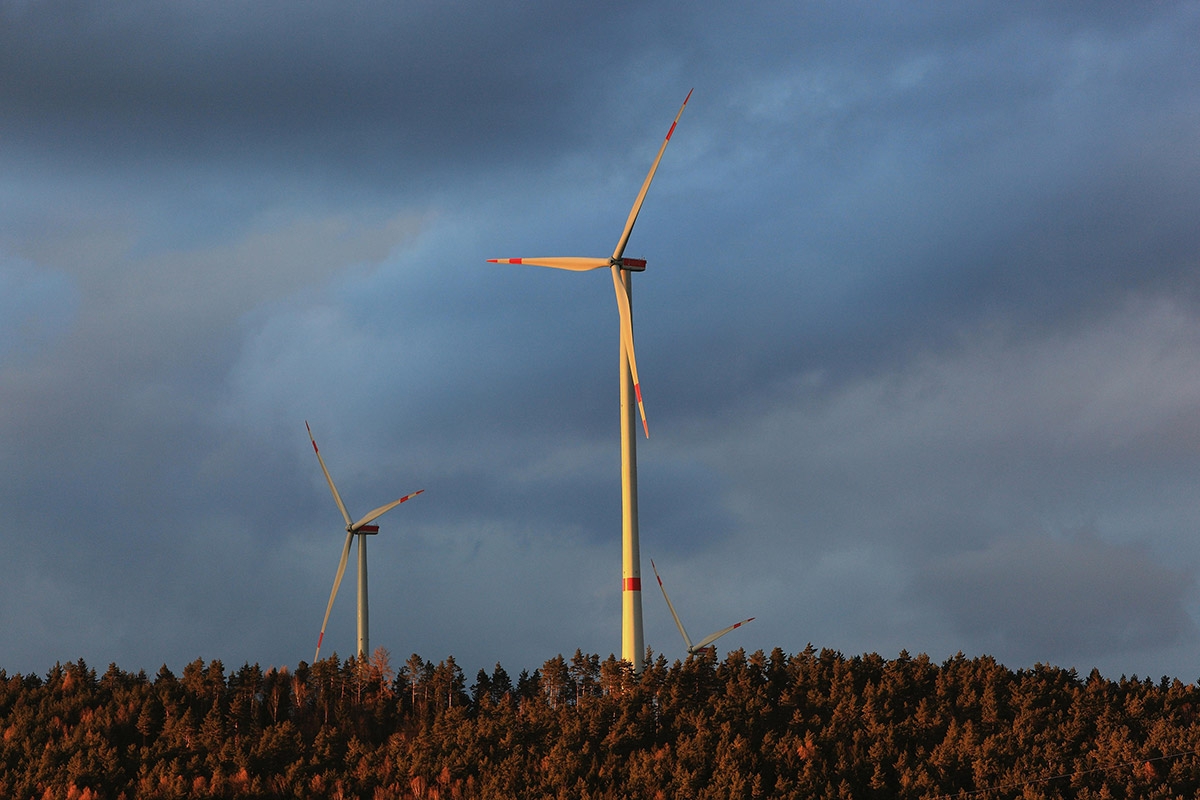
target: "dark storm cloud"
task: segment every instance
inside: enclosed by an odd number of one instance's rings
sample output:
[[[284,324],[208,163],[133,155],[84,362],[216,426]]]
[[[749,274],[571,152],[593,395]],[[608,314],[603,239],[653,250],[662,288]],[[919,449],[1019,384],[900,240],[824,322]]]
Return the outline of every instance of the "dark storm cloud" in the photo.
[[[288,664],[309,655],[341,545],[340,523],[302,427],[310,419],[346,497],[364,508],[419,487],[427,494],[390,515],[371,560],[380,642],[477,666],[534,667],[555,652],[615,650],[618,591],[615,309],[608,276],[484,264],[485,257],[608,253],[678,103],[696,86],[629,245],[651,265],[635,284],[638,354],[653,439],[640,443],[644,556],[665,568],[693,630],[759,615],[729,646],[953,651],[996,646],[999,658],[1092,659],[1110,669],[1194,663],[1197,410],[1196,225],[1200,5],[820,4],[574,6],[241,4],[8,3],[0,5],[0,390],[3,566],[0,629],[21,645],[6,668],[39,671],[58,656],[149,668],[198,656]],[[1065,610],[1035,623],[1003,616],[1006,569]],[[656,595],[646,593],[648,640],[667,653],[677,634]],[[1084,599],[1124,559],[1134,568],[1114,584],[1127,598],[1093,613]],[[1015,555],[1033,546],[1069,578],[1058,587]],[[66,556],[52,558],[29,533],[54,518]],[[330,626],[347,651],[353,603],[346,594]],[[995,602],[945,609],[976,580]]]
[[[581,115],[580,97],[595,87],[596,72],[580,67],[605,56],[605,31],[615,26],[614,8],[603,13],[544,4],[507,10],[485,3],[461,3],[445,7],[367,2],[352,9],[320,4],[133,4],[109,9],[74,2],[5,5],[0,30],[0,70],[7,76],[0,97],[7,129],[28,147],[144,163],[149,159],[252,161],[283,171],[298,161],[309,169],[414,179],[427,185],[432,172],[443,176],[532,146],[550,154],[592,123]],[[318,158],[332,162],[322,168],[312,162]]]
[[[995,542],[985,550],[958,554],[929,562],[916,574],[912,594],[935,607],[974,648],[984,652],[1004,652],[1022,664],[1067,658],[1079,666],[1095,663],[1095,658],[1152,649],[1185,642],[1191,646],[1200,636],[1185,607],[1195,581],[1192,572],[1162,566],[1135,547],[1113,545],[1086,534],[1068,538],[1020,536]]]
[[[1189,544],[1200,518],[1192,483],[1200,475],[1196,367],[1200,331],[1194,309],[1171,301],[1141,301],[1080,328],[1050,336],[992,330],[861,379],[826,387],[819,374],[793,385],[790,398],[781,393],[775,410],[708,433],[690,455],[725,475],[722,504],[734,513],[740,534],[693,558],[721,580],[717,596],[749,598],[765,612],[747,638],[763,646],[794,633],[847,650],[905,648],[940,654],[983,649],[1010,663],[1043,660],[1099,665],[1105,670],[1161,674],[1161,661],[1195,649],[1191,612],[1196,559]],[[1006,576],[1064,604],[1061,612],[1029,621],[1000,602]],[[1047,554],[1034,560],[1060,566],[1062,585],[1040,566],[1013,563],[1030,538]],[[1096,598],[1108,570],[1125,561],[1131,571],[1112,586],[1112,596]],[[724,577],[736,565],[746,574],[745,585]],[[969,599],[977,582],[981,600]]]
[[[1178,160],[1189,102],[1183,95],[1165,96],[1154,79],[1188,49],[1188,27],[1176,28],[1164,20],[1139,18],[1130,30],[1080,17],[1056,24],[1004,15],[950,43],[927,40],[902,27],[897,46],[828,75],[797,70],[780,85],[782,121],[798,133],[805,164],[787,164],[799,174],[814,168],[827,180],[807,186],[812,192],[763,191],[764,181],[755,181],[756,195],[736,204],[735,221],[777,219],[767,208],[788,196],[782,215],[795,220],[793,231],[772,233],[798,255],[791,268],[773,277],[774,298],[795,301],[792,312],[815,321],[813,336],[867,338],[862,344],[887,349],[882,339],[945,334],[945,326],[987,314],[1019,315],[1032,321],[1047,314],[1073,313],[1135,287],[1180,282],[1198,239],[1183,210],[1196,204],[1196,159]],[[816,109],[799,102],[808,81],[825,90],[809,95],[834,100]],[[810,134],[814,109],[829,130],[821,138]],[[777,313],[756,320],[775,327],[786,310],[766,307]],[[794,178],[790,169],[775,166],[775,180]],[[751,286],[741,292],[757,298],[767,286]]]

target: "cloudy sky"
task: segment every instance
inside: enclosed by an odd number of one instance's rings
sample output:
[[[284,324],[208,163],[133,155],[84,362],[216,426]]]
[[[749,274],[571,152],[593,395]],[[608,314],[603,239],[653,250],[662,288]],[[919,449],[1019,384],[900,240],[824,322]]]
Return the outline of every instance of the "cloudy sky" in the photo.
[[[511,674],[577,648],[605,656],[620,649],[620,510],[616,312],[609,275],[485,263],[488,257],[608,254],[681,100],[694,88],[626,251],[650,264],[634,281],[638,361],[652,438],[638,442],[643,568],[654,558],[694,638],[747,616],[758,618],[719,642],[723,649],[828,647],[852,653],[991,654],[1013,669],[1041,662],[1117,675],[1200,675],[1200,3],[759,3],[734,11],[721,2],[580,4],[202,2],[0,2],[0,669],[38,673],[68,659],[151,672],[198,658],[288,666],[311,658],[345,534],[303,427],[308,419],[352,515],[422,487],[426,493],[387,515],[371,547],[372,644],[477,670],[501,662]],[[646,644],[674,660],[684,651],[661,596],[646,582]],[[326,634],[326,652],[354,650],[353,561]]]

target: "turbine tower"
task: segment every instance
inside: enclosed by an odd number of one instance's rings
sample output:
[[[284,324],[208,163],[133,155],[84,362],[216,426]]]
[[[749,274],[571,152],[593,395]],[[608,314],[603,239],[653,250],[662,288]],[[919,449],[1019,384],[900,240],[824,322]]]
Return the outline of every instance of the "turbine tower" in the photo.
[[[681,635],[684,640],[687,653],[692,655],[705,649],[723,635],[755,619],[750,618],[734,624],[709,635],[698,643],[693,645],[667,594],[661,579],[652,560],[652,568],[670,612]]]
[[[347,534],[318,640],[314,662],[318,660],[325,629],[347,565],[352,539],[358,536],[357,637],[357,655],[360,660],[370,655],[369,638],[369,612],[368,608],[366,536],[378,533],[380,526],[369,524],[393,508],[423,492],[419,490],[371,511],[357,522],[352,521],[320,453],[307,421],[306,426],[314,450],[335,501],[345,521]]]
[[[635,356],[632,323],[632,298],[631,273],[646,270],[646,260],[623,257],[625,248],[659,163],[691,95],[690,90],[666,135],[631,209],[623,231],[611,257],[549,257],[489,259],[489,263],[524,264],[576,271],[587,271],[606,267],[610,269],[615,291],[620,323],[619,385],[620,391],[622,519],[622,658],[630,662],[636,672],[641,672],[645,649],[643,635],[637,493],[635,401],[645,435],[649,437]]]

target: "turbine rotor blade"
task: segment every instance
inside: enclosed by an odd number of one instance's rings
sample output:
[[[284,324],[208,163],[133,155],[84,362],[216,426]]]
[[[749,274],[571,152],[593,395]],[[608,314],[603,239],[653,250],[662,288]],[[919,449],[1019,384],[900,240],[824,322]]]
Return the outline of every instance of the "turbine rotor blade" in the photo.
[[[541,266],[574,271],[587,271],[609,266],[611,263],[610,259],[604,258],[574,257],[535,257],[531,258],[487,259],[488,263],[518,264]]]
[[[315,453],[317,457],[332,494],[347,526],[351,526],[351,519],[333,481],[320,453],[307,421],[305,421],[306,427]]]
[[[649,438],[648,425],[641,393],[634,348],[632,324],[632,313],[626,286],[619,267],[613,264],[612,273],[620,318],[621,344],[627,357],[637,403],[646,438]]]
[[[690,640],[666,592],[662,581],[655,567],[653,560],[651,560],[653,570],[661,590],[677,627],[683,638],[689,654],[695,649],[692,645]]]
[[[365,525],[371,522],[393,508],[423,492],[425,490],[418,490],[390,503],[373,510],[351,526],[348,530],[352,533],[356,532]]]
[[[649,187],[657,169],[666,147],[672,136],[678,121],[691,96],[692,91],[690,90],[679,110],[663,142],[635,201],[632,208],[621,237],[613,253],[613,259],[621,259]]]
[[[317,646],[314,662],[319,660],[319,654],[324,632],[346,568],[354,533],[348,531],[343,550],[333,585],[330,597],[322,624]]]
[[[736,623],[708,636],[695,646],[694,650],[699,650],[710,644],[727,633],[755,619],[756,618],[750,618]]]

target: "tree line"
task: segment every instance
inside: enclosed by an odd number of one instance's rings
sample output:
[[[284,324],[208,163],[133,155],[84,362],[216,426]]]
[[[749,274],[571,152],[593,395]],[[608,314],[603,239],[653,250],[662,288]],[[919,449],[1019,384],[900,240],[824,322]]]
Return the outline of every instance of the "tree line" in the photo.
[[[640,675],[627,662],[583,653],[553,657],[532,673],[480,670],[471,685],[451,656],[435,664],[415,654],[398,666],[382,648],[366,660],[330,658],[290,669],[246,665],[228,673],[221,661],[193,661],[177,676],[164,665],[153,678],[111,666],[101,675],[82,661],[56,665],[44,676],[0,673],[0,797],[22,800],[110,800],[210,798],[292,798],[462,800],[473,798],[1081,798],[1171,798],[1200,796],[1200,688],[1175,679],[1109,678],[1045,665],[1012,671],[989,657],[956,656],[938,665],[925,656],[846,655],[809,646],[797,654],[732,651],[722,660],[710,652],[672,663],[650,653]]]

